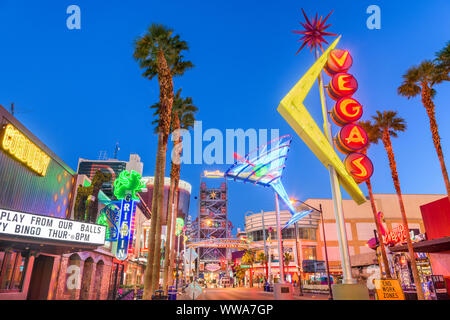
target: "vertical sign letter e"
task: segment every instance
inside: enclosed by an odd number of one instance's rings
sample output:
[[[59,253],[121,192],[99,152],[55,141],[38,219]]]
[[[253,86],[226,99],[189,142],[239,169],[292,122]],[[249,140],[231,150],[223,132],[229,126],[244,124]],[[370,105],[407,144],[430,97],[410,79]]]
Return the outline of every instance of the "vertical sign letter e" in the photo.
[[[371,14],[368,18],[366,22],[367,28],[371,30],[376,29],[378,30],[381,29],[381,10],[379,6],[377,5],[371,5],[367,8],[366,12],[367,14]]]
[[[71,30],[76,29],[80,30],[81,28],[81,11],[79,6],[75,5],[70,5],[67,9],[66,13],[71,15],[67,18],[66,23],[68,29]]]

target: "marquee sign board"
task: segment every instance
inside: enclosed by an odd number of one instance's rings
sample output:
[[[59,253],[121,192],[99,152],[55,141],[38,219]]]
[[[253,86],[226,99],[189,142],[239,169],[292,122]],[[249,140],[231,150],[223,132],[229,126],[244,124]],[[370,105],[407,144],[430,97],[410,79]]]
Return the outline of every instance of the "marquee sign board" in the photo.
[[[12,236],[18,236],[48,240],[87,244],[101,246],[105,244],[106,227],[101,225],[94,224],[45,216],[6,210],[0,210],[0,235],[6,234]]]

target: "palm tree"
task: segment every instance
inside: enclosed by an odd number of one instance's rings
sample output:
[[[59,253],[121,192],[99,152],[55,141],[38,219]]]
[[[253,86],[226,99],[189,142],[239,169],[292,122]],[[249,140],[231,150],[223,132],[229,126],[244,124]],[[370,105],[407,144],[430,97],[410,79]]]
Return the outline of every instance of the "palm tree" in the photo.
[[[377,215],[377,210],[375,202],[373,196],[371,183],[370,178],[366,182],[367,187],[371,204],[372,210],[377,232],[379,236],[379,243],[383,262],[387,279],[391,279],[392,278],[386,253],[385,247],[383,242],[381,228],[378,222]],[[368,148],[369,148],[371,143],[377,143],[379,138],[378,136],[378,132],[377,128],[372,124],[370,120],[368,121],[360,121],[358,124],[364,129],[368,136],[368,144],[366,148],[364,153],[367,153]]]
[[[164,254],[163,285],[164,292],[168,291],[168,284],[172,283],[173,273],[170,268],[174,260],[175,248],[174,250],[175,236],[175,223],[173,223],[177,212],[177,205],[178,201],[175,201],[178,190],[181,166],[180,159],[182,151],[182,142],[180,129],[187,130],[193,127],[195,119],[195,113],[199,110],[194,105],[191,97],[181,98],[181,89],[179,89],[174,97],[171,120],[171,129],[173,144],[170,179],[170,185],[168,197],[167,212],[167,237],[165,256]],[[162,106],[159,102],[149,107],[155,110],[154,116],[158,115]],[[159,119],[157,118],[151,123],[156,125],[155,132],[158,133],[159,129]]]
[[[158,80],[160,92],[159,102],[161,106],[159,114],[159,122],[158,143],[156,160],[154,185],[151,210],[152,215],[148,248],[149,252],[147,260],[147,265],[144,278],[144,294],[143,299],[151,299],[151,296],[159,282],[161,246],[161,218],[163,205],[165,168],[167,145],[169,135],[173,101],[174,96],[173,89],[173,77],[183,75],[186,70],[194,66],[190,61],[184,61],[182,51],[188,50],[187,42],[180,40],[179,35],[173,35],[173,30],[159,24],[152,24],[145,35],[136,39],[135,43],[134,58],[138,62],[141,69],[144,69],[143,76],[151,80],[156,76]]]
[[[443,69],[438,71],[439,72],[447,72],[447,75],[450,71],[450,41],[449,41],[444,48],[440,51],[436,53],[436,57],[435,62],[437,63],[436,67],[439,69]]]
[[[285,277],[288,272],[289,268],[289,263],[292,259],[291,255],[289,254],[291,253],[285,252],[283,255],[284,262],[284,266],[286,271],[283,273],[285,273]]]
[[[253,287],[253,265],[255,261],[255,253],[252,251],[247,250],[244,254],[242,258],[242,262],[250,266],[250,287]]]
[[[269,277],[268,272],[268,258],[264,252],[260,252],[258,255],[258,260],[262,263],[263,263],[265,267],[266,279],[267,282]]]
[[[434,86],[445,81],[449,81],[449,69],[450,63],[449,61],[450,41],[443,50],[437,54],[436,62],[427,60],[423,62],[418,66],[411,67],[403,76],[404,80],[398,90],[398,94],[406,97],[409,99],[418,95],[421,94],[422,103],[426,110],[429,119],[433,142],[439,159],[441,168],[449,199],[450,199],[450,183],[442,149],[440,136],[438,131],[438,127],[435,115],[435,107],[433,99],[436,93]]]
[[[397,171],[397,167],[391,141],[391,136],[395,138],[398,136],[396,132],[404,132],[406,129],[406,124],[404,119],[397,116],[397,112],[393,111],[383,111],[383,113],[377,111],[377,115],[372,117],[374,121],[373,125],[374,129],[373,138],[372,142],[377,144],[380,139],[383,143],[388,156],[392,177],[398,198],[403,224],[408,231],[409,229],[401,191],[399,179]],[[424,300],[424,296],[418,272],[411,240],[409,234],[406,236],[408,252],[410,257],[413,276],[418,298],[420,300]]]
[[[193,104],[192,98],[188,97],[184,99],[178,99],[181,89],[177,94],[174,117],[174,131],[173,135],[174,145],[172,159],[175,159],[174,164],[174,169],[171,173],[171,186],[172,196],[169,189],[169,196],[172,200],[168,207],[172,210],[171,206],[175,207],[173,211],[175,215],[173,218],[174,220],[178,211],[178,197],[179,193],[178,189],[180,177],[182,145],[182,139],[180,133],[180,129],[184,130],[188,130],[194,126],[195,118],[195,114],[198,109]],[[175,225],[172,220],[172,230],[171,234],[172,238],[171,245],[171,255],[168,266],[175,260]],[[169,283],[172,283],[173,273],[169,270]],[[174,182],[172,187],[172,181]]]
[[[240,281],[238,282],[242,282],[243,278],[245,277],[246,269],[243,268],[238,265],[239,266],[235,266],[235,274],[236,278]]]

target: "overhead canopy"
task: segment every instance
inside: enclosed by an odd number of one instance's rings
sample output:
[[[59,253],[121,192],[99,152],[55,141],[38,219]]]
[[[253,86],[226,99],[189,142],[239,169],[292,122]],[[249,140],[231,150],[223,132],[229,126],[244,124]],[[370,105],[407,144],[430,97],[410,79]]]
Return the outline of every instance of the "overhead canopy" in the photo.
[[[437,239],[429,240],[413,243],[413,250],[416,252],[434,253],[439,252],[446,251],[450,250],[450,237],[445,237]],[[395,252],[407,252],[408,250],[406,245],[399,246],[389,247],[390,251]]]

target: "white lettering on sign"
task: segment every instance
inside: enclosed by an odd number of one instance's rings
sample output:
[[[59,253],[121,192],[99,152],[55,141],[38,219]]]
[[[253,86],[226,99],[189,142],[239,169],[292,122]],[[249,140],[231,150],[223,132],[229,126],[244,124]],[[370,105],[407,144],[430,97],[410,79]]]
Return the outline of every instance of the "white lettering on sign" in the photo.
[[[85,243],[85,244],[104,245],[105,241],[106,227],[99,225],[50,217],[4,210],[0,210],[0,234],[6,234],[16,236],[21,236],[52,240]]]

